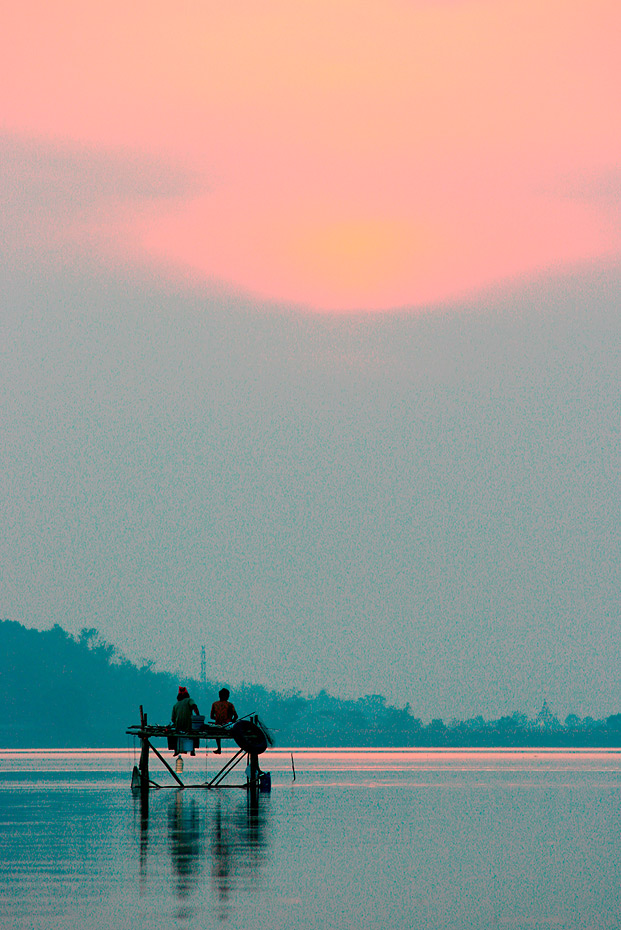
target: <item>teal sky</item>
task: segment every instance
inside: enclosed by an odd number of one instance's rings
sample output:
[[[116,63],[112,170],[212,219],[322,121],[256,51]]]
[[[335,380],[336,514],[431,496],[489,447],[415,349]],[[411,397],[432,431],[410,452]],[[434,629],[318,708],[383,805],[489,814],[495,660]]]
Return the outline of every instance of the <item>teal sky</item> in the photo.
[[[621,712],[620,648],[621,198],[619,0],[392,0],[237,3],[23,1],[6,9],[0,39],[0,504],[0,616],[35,626],[94,627],[132,659],[197,676],[204,643],[210,678],[349,696],[380,692],[423,718],[537,712],[545,698],[558,716]]]
[[[208,674],[216,679],[353,696],[379,691],[423,717],[536,711],[545,697],[556,712],[600,715],[620,711],[619,461],[620,395],[619,269],[614,263],[568,268],[489,291],[458,304],[381,313],[324,315],[199,284],[177,283],[152,265],[131,260],[98,264],[86,248],[62,241],[63,222],[76,224],[91,208],[60,183],[65,169],[58,158],[35,189],[24,184],[2,222],[8,248],[2,263],[2,462],[1,615],[41,628],[57,622],[71,631],[92,625],[133,659],[155,658],[159,667],[198,675],[201,644],[207,647]],[[88,165],[90,181],[130,203],[171,195],[190,182],[151,165],[118,175],[103,161]],[[24,245],[34,201],[57,235]],[[23,164],[20,154],[5,146],[8,163]],[[76,159],[67,176],[86,171]]]

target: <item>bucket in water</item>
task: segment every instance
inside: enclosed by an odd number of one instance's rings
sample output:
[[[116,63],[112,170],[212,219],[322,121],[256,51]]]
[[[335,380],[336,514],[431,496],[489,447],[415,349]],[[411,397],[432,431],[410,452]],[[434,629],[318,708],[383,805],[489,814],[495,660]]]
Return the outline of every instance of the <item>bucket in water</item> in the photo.
[[[204,715],[192,715],[191,722],[191,726],[193,731],[197,731],[203,728],[205,719]]]

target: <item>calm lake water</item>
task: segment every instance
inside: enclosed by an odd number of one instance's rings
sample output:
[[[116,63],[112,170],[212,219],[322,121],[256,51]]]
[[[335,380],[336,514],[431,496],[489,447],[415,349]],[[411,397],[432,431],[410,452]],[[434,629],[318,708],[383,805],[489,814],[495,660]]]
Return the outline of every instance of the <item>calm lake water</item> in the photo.
[[[534,751],[293,750],[297,777],[293,783],[289,751],[271,751],[262,757],[262,767],[272,772],[273,790],[252,809],[243,790],[151,790],[147,817],[128,786],[135,755],[131,749],[110,751],[0,751],[0,926],[5,930],[134,930],[165,927],[312,930],[475,930],[554,928],[562,930],[597,930],[621,927],[621,751]],[[194,758],[186,757],[184,777],[198,781],[217,770],[217,758],[202,751]],[[164,785],[172,780],[154,759],[151,775]]]

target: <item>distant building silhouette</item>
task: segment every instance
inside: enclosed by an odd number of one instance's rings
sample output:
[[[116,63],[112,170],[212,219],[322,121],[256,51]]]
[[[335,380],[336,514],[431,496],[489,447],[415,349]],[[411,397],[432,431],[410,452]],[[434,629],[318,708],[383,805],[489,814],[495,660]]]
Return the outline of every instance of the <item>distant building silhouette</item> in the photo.
[[[559,720],[552,712],[546,700],[544,700],[542,707],[535,720],[535,725],[538,729],[545,730],[556,730],[561,726]]]

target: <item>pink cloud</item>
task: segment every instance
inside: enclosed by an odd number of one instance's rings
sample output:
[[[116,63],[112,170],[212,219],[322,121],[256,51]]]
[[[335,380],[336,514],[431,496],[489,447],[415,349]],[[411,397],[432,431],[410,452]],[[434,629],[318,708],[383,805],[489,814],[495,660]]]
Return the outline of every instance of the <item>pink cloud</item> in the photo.
[[[559,189],[559,177],[579,186],[582,179],[603,176],[619,163],[621,137],[617,116],[620,79],[617,48],[621,9],[609,0],[430,2],[359,4],[321,0],[309,6],[282,2],[223,4],[109,3],[104,10],[62,0],[52,8],[35,2],[14,9],[2,41],[5,128],[78,141],[96,150],[119,145],[191,170],[203,178],[204,194],[190,192],[171,201],[168,209],[125,216],[129,236],[144,254],[203,278],[222,280],[273,299],[297,301],[323,308],[383,307],[436,302],[511,277],[619,252],[619,227],[596,199],[570,198]]]

